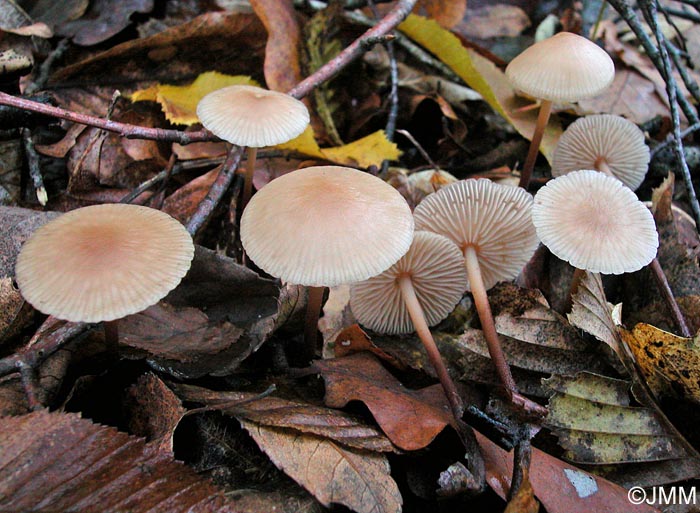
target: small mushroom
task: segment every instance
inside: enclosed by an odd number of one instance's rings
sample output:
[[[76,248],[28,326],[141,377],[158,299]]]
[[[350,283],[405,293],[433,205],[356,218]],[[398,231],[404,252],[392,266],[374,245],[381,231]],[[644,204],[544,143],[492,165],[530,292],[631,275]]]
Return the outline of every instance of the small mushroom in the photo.
[[[532,213],[532,219],[541,240],[554,255],[580,269],[607,274],[618,274],[636,271],[649,264],[655,256],[658,248],[658,236],[653,218],[650,212],[631,190],[618,180],[594,170],[579,170],[551,180],[536,193]]]
[[[187,272],[194,254],[194,246],[191,236],[179,222],[163,212],[143,206],[124,204],[107,204],[80,208],[64,214],[36,230],[23,246],[17,258],[16,279],[23,297],[40,312],[73,322],[104,322],[106,337],[109,343],[116,343],[117,333],[116,320],[141,311],[156,303],[178,284]]]
[[[208,94],[198,103],[197,114],[204,127],[220,138],[235,145],[248,148],[248,158],[241,207],[245,208],[252,194],[252,183],[257,152],[258,148],[284,143],[298,136],[304,131],[310,120],[308,110],[302,102],[284,93],[263,89],[258,87],[243,85],[235,85],[222,88]]]
[[[354,169],[335,166],[317,166],[294,171],[271,181],[252,198],[241,219],[241,240],[246,253],[255,264],[269,274],[290,283],[310,286],[306,332],[307,348],[312,355],[315,350],[317,323],[324,287],[365,280],[384,271],[408,251],[413,237],[414,223],[409,206],[396,190],[375,176]]]
[[[650,159],[649,149],[645,143],[644,133],[633,123],[620,116],[607,114],[599,114],[580,118],[570,125],[558,141],[552,160],[552,175],[558,177],[573,171],[585,169],[594,169],[619,179],[632,190],[636,190],[644,180]]]
[[[454,183],[427,197],[415,208],[414,215],[417,230],[426,230],[446,236],[456,243],[463,253],[468,277],[468,288],[472,293],[492,361],[509,396],[515,403],[534,413],[543,414],[542,407],[528,400],[519,394],[501,347],[496,330],[486,291],[500,281],[513,279],[532,256],[539,243],[531,219],[532,198],[524,189],[494,183],[486,179],[470,179]]]
[[[574,102],[598,95],[612,83],[615,75],[615,70],[613,62],[606,52],[588,39],[569,32],[562,32],[529,47],[511,61],[506,69],[506,76],[514,87],[532,97],[542,100],[536,126],[526,160],[521,175],[520,186],[524,188],[528,187],[545,128],[550,115],[552,102]]]
[[[463,410],[460,397],[443,361],[429,329],[442,320],[452,311],[466,290],[467,282],[462,253],[453,241],[439,234],[416,230],[410,250],[392,266],[380,274],[352,286],[350,304],[354,315],[361,324],[379,333],[400,334],[416,331],[438,376],[456,418],[460,420]]]

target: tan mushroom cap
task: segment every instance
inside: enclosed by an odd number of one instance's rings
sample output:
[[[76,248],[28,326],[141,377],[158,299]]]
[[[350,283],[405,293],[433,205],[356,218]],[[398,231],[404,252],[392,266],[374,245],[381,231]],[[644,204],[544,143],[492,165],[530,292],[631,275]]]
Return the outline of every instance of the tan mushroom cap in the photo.
[[[361,324],[379,333],[396,334],[409,333],[415,330],[402,296],[397,280],[402,274],[409,274],[417,297],[429,326],[437,324],[450,313],[466,291],[467,279],[463,255],[457,246],[449,239],[438,234],[422,231],[416,231],[410,249],[398,262],[382,273],[365,281],[352,285],[350,305],[354,315]]]
[[[413,237],[414,222],[408,204],[396,190],[375,176],[354,169],[335,166],[317,166],[294,171],[271,181],[254,196],[243,213],[241,221],[241,240],[247,254],[258,267],[286,282],[309,286],[330,286],[364,280],[385,270],[407,252]]]
[[[580,118],[570,125],[560,138],[553,155],[552,168],[552,175],[556,177],[578,170],[587,169],[599,169],[599,162],[604,162],[612,174],[632,190],[636,190],[642,183],[647,172],[650,156],[643,132],[633,123],[617,115],[601,114]]]
[[[485,287],[489,289],[498,282],[513,279],[530,259],[538,244],[537,236],[531,220],[532,197],[523,188],[497,184],[485,179],[469,179],[454,183],[427,197],[415,208],[414,215],[417,230],[426,230],[446,236],[456,243],[462,251],[469,245],[473,246],[476,250]]]
[[[607,274],[619,274],[638,270],[650,263],[657,253],[658,235],[653,217],[649,209],[637,199],[636,195],[619,180],[593,170],[579,170],[552,180],[536,194],[532,215],[539,237],[554,255],[580,269]]]
[[[204,127],[220,138],[236,145],[257,148],[282,144],[300,135],[309,123],[309,114],[305,105],[300,101],[284,93],[263,89],[258,87],[242,85],[235,85],[222,88],[208,94],[198,103],[197,114]]]
[[[562,32],[529,47],[511,61],[506,69],[506,76],[514,87],[533,97],[554,102],[574,102],[598,95],[612,83],[615,73],[613,61],[606,52],[588,39],[569,32]]]
[[[178,284],[187,272],[194,254],[194,246],[191,236],[179,222],[163,212],[143,206],[123,204],[106,204],[81,208],[66,213],[35,231],[22,248],[16,264],[16,279],[23,297],[38,310],[61,319],[76,322],[90,322],[111,321],[143,310],[156,303]]]

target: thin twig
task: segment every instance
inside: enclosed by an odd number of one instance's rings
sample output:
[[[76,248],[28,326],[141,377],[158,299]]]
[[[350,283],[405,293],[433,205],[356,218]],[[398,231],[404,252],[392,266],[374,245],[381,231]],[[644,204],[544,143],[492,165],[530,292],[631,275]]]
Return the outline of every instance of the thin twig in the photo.
[[[220,140],[204,129],[193,132],[186,132],[175,130],[146,127],[117,122],[85,114],[78,113],[61,108],[10,95],[0,91],[0,104],[10,106],[85,125],[91,126],[115,133],[130,139],[141,139],[156,140],[168,142],[175,142],[185,145],[195,142],[212,141]]]
[[[423,157],[435,171],[440,171],[439,166],[434,162],[430,156],[417,140],[413,137],[411,133],[406,130],[396,130],[396,132],[404,136],[410,141]]]
[[[48,200],[47,193],[43,181],[40,165],[40,158],[35,148],[34,142],[33,142],[31,130],[27,128],[23,128],[21,131],[23,145],[27,161],[28,169],[36,195],[40,205],[45,206]]]
[[[673,318],[677,328],[683,337],[691,338],[692,334],[689,329],[682,312],[677,302],[661,265],[656,256],[649,265],[658,287],[666,303]]]
[[[665,148],[674,141],[674,134],[670,132],[664,142],[660,143],[650,150],[650,155],[652,159],[657,153]],[[700,122],[692,125],[681,131],[681,138],[684,138],[696,131],[700,130]]]
[[[613,6],[626,22],[644,48],[645,52],[659,72],[664,76],[664,63],[661,57],[659,49],[651,40],[638,17],[632,8],[626,0],[608,0],[609,4]],[[700,122],[697,113],[694,108],[678,89],[677,85],[674,80],[674,93],[680,106],[689,122],[693,124]]]
[[[673,148],[675,153],[677,165],[684,179],[686,190],[697,228],[700,229],[700,207],[693,184],[689,168],[685,158],[680,127],[680,115],[678,111],[678,88],[672,72],[672,67],[665,42],[665,38],[659,26],[656,11],[657,6],[655,0],[639,1],[646,20],[654,33],[658,43],[658,47],[663,66],[661,73],[665,80],[670,107],[674,133]]]
[[[41,64],[35,80],[26,87],[24,91],[24,95],[30,95],[44,88],[50,76],[54,63],[61,58],[70,45],[70,38],[65,38],[58,42],[56,47]]]

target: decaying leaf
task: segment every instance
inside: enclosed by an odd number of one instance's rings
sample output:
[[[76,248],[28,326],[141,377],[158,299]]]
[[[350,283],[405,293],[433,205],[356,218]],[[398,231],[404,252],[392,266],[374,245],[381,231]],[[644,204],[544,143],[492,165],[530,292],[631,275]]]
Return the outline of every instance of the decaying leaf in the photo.
[[[298,52],[300,39],[300,30],[293,4],[291,0],[252,0],[251,5],[267,30],[268,36],[265,51],[264,71],[266,83],[269,89],[284,92],[290,89],[297,83],[301,81],[300,61]]]
[[[368,167],[372,165],[379,166],[383,160],[397,160],[401,154],[396,144],[387,140],[383,129],[352,142],[341,146],[328,148],[320,148],[314,137],[312,129],[309,127],[298,137],[289,142],[277,146],[277,148],[296,151],[306,155],[348,166]]]
[[[173,452],[173,434],[175,429],[186,411],[177,397],[153,372],[140,376],[137,382],[128,389],[124,403],[124,409],[129,413],[129,432],[138,436],[146,437],[151,445],[158,445],[163,451]]]
[[[274,428],[283,428],[328,439],[345,446],[366,451],[391,452],[396,450],[383,434],[373,426],[368,425],[359,418],[339,410],[321,407],[271,396],[261,397],[251,393],[235,392],[220,392],[183,384],[172,384],[173,389],[183,401],[204,403],[208,409],[217,410],[242,420],[248,420],[257,424]]]
[[[533,489],[529,479],[529,473],[527,469],[523,469],[523,480],[521,485],[514,497],[509,502],[503,513],[538,513],[540,505],[535,498]]]
[[[190,84],[179,86],[180,85],[157,84],[145,89],[137,90],[129,96],[133,102],[146,101],[154,101],[160,103],[167,120],[174,124],[191,125],[199,122],[196,112],[197,105],[202,98],[209,93],[221,88],[233,85],[247,85],[258,86],[257,82],[247,76],[231,76],[214,71],[210,71],[201,74]]]
[[[33,310],[29,307],[25,307],[25,302],[18,289],[14,286],[10,277],[0,278],[0,347],[5,339],[9,338],[16,334],[30,319],[29,313]]]
[[[0,277],[13,277],[16,259],[22,245],[36,229],[60,215],[58,212],[41,212],[15,207],[0,206]]]
[[[658,398],[680,395],[685,399],[700,404],[700,350],[696,345],[696,340],[680,337],[645,323],[639,323],[630,331],[620,327],[620,334],[622,338],[632,351],[647,383]]]
[[[446,402],[435,398],[444,397],[441,386],[437,385],[418,390],[407,390],[399,381],[386,371],[376,359],[367,353],[359,353],[347,357],[314,362],[313,368],[322,375],[326,383],[326,392],[325,401],[328,406],[337,408],[342,407],[352,400],[358,400],[365,403],[384,432],[395,445],[404,450],[416,450],[427,446],[445,427],[454,421],[448,407],[438,406]]]
[[[522,114],[510,113],[522,104],[516,97],[514,90],[507,80],[504,73],[497,69],[493,63],[462,45],[458,38],[438,25],[434,20],[429,20],[412,14],[398,27],[401,31],[433,53],[453,70],[472,88],[477,91],[492,108],[512,125],[525,138],[532,139],[537,113],[532,111]],[[562,131],[558,121],[553,117],[546,128],[540,149],[547,159],[551,159],[551,155]]]
[[[342,504],[359,513],[397,513],[401,511],[402,499],[397,486],[389,474],[390,468],[385,455],[354,450],[342,447],[327,439],[309,435],[300,435],[293,431],[262,426],[248,421],[240,422],[260,447],[278,467],[313,494],[327,508],[333,503]]]
[[[0,509],[7,511],[94,511],[97,506],[101,511],[164,512],[220,512],[232,510],[223,494],[189,468],[173,459],[172,455],[146,444],[143,439],[130,436],[113,428],[97,425],[74,414],[39,411],[27,415],[0,418]]]
[[[419,0],[414,9],[415,13],[422,14],[437,21],[442,26],[449,29],[460,22],[464,16],[467,9],[467,0]]]

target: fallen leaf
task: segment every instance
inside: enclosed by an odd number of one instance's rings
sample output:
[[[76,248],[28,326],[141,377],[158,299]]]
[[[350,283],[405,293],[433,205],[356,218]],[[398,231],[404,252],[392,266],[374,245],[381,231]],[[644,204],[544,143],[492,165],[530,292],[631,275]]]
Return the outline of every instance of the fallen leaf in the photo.
[[[89,0],[67,0],[60,2],[56,2],[52,0],[39,0],[32,5],[30,14],[33,19],[44,22],[50,27],[54,28],[56,26],[72,20],[80,18],[85,12],[89,5]]]
[[[33,313],[33,309],[27,305],[25,308],[25,302],[19,291],[13,284],[12,278],[3,276],[0,280],[0,346],[2,346],[3,342],[17,334],[22,328],[27,326],[31,320]]]
[[[15,207],[0,206],[0,278],[9,277],[14,277],[14,269],[17,256],[23,244],[36,229],[60,215],[58,212],[42,212]]]
[[[152,11],[154,4],[153,0],[124,0],[120,1],[110,0],[96,0],[91,3],[91,8],[87,11],[82,19],[66,22],[57,28],[57,34],[66,37],[71,37],[75,44],[83,46],[92,46],[103,42],[119,33],[131,24],[131,16],[135,13],[148,13]]]
[[[402,504],[402,499],[396,484],[391,478],[389,465],[385,455],[344,448],[329,440],[309,435],[300,435],[293,431],[262,426],[248,421],[241,421],[242,426],[246,429],[263,451],[268,455],[275,465],[313,494],[324,506],[329,507],[334,503],[344,505],[359,513],[400,513]]]
[[[339,410],[322,407],[272,396],[261,397],[253,393],[235,392],[221,392],[184,384],[172,384],[173,391],[184,401],[203,403],[209,409],[221,411],[226,414],[261,425],[276,428],[292,429],[299,432],[329,439],[342,445],[366,451],[395,452],[395,448],[383,434],[373,426],[368,425],[359,418]]]
[[[199,75],[193,82],[183,86],[163,84],[156,84],[148,88],[135,91],[129,96],[133,102],[148,101],[153,101],[160,104],[167,120],[174,124],[191,125],[199,122],[196,112],[197,105],[204,96],[216,90],[233,85],[245,85],[258,86],[258,83],[248,76],[232,76],[213,71],[209,71]]]
[[[633,353],[645,379],[657,398],[680,396],[684,399],[700,404],[700,351],[695,344],[695,339],[680,337],[645,323],[639,323],[630,331],[620,327],[620,334],[625,343],[629,346]]]
[[[436,20],[442,27],[451,28],[460,22],[464,16],[467,9],[467,0],[418,0],[413,11],[417,14],[421,14],[429,18]]]
[[[224,494],[183,464],[174,460],[171,455],[145,443],[143,439],[130,436],[113,428],[97,425],[74,414],[39,411],[27,415],[0,418],[0,509],[7,511],[94,511],[99,503],[99,511],[164,512],[172,513],[194,511],[219,512],[232,510]]]
[[[634,504],[629,501],[627,489],[573,466],[545,453],[533,447],[530,468],[530,481],[536,496],[541,502],[548,513],[589,513],[594,512],[617,513],[660,513],[657,509],[645,503]],[[505,499],[507,494],[512,473],[513,454],[505,451],[479,433],[475,432],[484,458],[487,474],[487,482],[498,495]]]
[[[383,129],[352,142],[341,146],[326,148],[320,148],[314,137],[312,129],[308,127],[301,135],[291,141],[277,146],[277,148],[295,151],[310,156],[348,166],[355,166],[365,168],[372,165],[379,166],[385,160],[397,160],[401,154],[396,144],[387,140]]]
[[[329,358],[337,355],[337,349],[333,344],[338,334],[351,324],[350,320],[353,319],[352,313],[349,306],[350,292],[350,287],[347,283],[338,286],[329,288],[328,294],[328,298],[323,306],[323,316],[319,319],[318,326],[324,340],[323,352]]]
[[[178,424],[186,411],[175,394],[154,373],[148,373],[139,377],[138,382],[127,389],[123,406],[129,420],[129,433],[147,438],[150,444],[157,446],[162,450],[172,453],[173,449],[173,434]]]
[[[513,110],[522,105],[522,101],[516,97],[515,91],[506,79],[505,74],[492,63],[472,50],[464,47],[457,37],[439,26],[437,22],[411,14],[398,28],[412,39],[430,51],[462,78],[468,86],[477,91],[492,108],[505,119],[524,137],[528,140],[532,138],[536,121],[537,112],[530,112],[518,115],[510,114]],[[540,150],[549,161],[562,130],[554,115],[546,127]]]
[[[292,0],[252,0],[251,5],[265,27],[268,34],[265,52],[264,72],[266,84],[270,90],[285,92],[293,88],[302,79],[298,49],[300,42],[300,30]]]
[[[218,166],[212,170],[189,181],[170,195],[164,200],[162,210],[181,222],[183,225],[187,225],[190,219],[198,209],[201,202],[209,192],[212,185],[220,173],[221,166]]]
[[[504,513],[539,513],[540,505],[535,498],[533,489],[529,479],[529,473],[527,469],[524,468],[522,482],[520,487],[513,498],[509,501]]]
[[[416,450],[426,447],[445,427],[453,422],[453,418],[448,407],[442,405],[445,401],[435,400],[444,396],[441,386],[437,385],[418,390],[411,390],[404,387],[399,381],[386,371],[374,357],[366,353],[359,353],[347,357],[313,362],[312,368],[323,376],[326,383],[326,391],[325,402],[328,406],[338,408],[343,407],[352,400],[358,400],[365,403],[384,432],[395,445],[404,450]]]
[[[525,11],[517,5],[498,4],[482,5],[475,8],[469,8],[463,21],[453,27],[453,31],[469,39],[481,40],[502,37],[516,37],[523,33],[531,24],[530,20]]]

